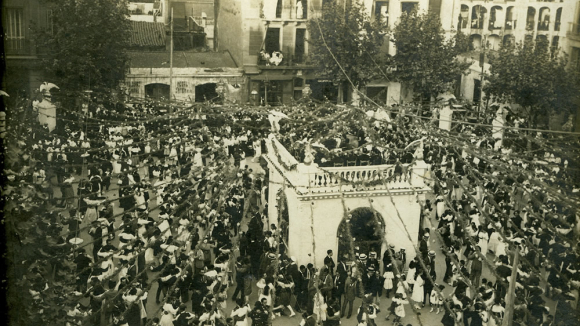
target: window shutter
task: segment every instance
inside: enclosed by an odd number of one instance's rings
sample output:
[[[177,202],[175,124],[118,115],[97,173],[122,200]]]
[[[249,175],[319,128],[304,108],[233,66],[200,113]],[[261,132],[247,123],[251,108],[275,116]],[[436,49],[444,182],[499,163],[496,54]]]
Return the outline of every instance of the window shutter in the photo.
[[[249,33],[250,37],[249,44],[249,51],[250,55],[255,55],[261,50],[263,39],[263,34],[262,29],[258,28],[254,29],[252,28]]]

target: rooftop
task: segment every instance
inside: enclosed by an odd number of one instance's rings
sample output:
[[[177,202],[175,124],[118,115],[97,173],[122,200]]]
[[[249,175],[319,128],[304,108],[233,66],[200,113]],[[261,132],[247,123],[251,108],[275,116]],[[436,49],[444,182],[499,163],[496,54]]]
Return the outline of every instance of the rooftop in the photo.
[[[130,41],[130,46],[135,47],[164,47],[166,43],[166,35],[164,23],[158,22],[131,21],[131,25],[132,29]]]
[[[180,51],[174,51],[173,56],[173,67],[176,68],[238,68],[237,67],[229,52],[202,52]],[[133,51],[128,53],[130,60],[130,68],[169,68],[169,63],[170,55],[168,51],[160,52],[137,52]]]

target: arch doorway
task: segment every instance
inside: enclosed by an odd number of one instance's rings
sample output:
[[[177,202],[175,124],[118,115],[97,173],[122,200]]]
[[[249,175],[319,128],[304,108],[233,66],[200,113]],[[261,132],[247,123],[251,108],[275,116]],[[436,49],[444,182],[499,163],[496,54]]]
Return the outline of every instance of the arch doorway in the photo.
[[[148,98],[149,97],[155,99],[169,99],[170,87],[170,86],[166,84],[156,83],[152,83],[154,84],[149,84],[145,85],[145,92]]]
[[[376,219],[371,208],[365,207],[360,207],[350,212],[350,219],[343,219],[339,225],[337,234],[338,242],[338,253],[337,258],[347,256],[349,260],[355,260],[350,254],[350,240],[347,228],[350,227],[350,235],[353,240],[354,247],[359,247],[359,252],[367,254],[371,250],[376,251],[379,256],[382,252],[383,238],[385,223],[383,217],[379,213],[375,211]]]
[[[216,101],[218,98],[218,94],[216,91],[216,83],[207,83],[205,84],[196,85],[195,88],[195,102]]]

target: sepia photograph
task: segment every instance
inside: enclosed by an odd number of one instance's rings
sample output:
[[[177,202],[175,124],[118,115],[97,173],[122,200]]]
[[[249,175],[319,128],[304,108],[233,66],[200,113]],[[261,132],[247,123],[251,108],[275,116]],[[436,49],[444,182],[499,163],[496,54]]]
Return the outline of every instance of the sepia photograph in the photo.
[[[579,326],[580,314],[580,0],[3,0],[0,99],[0,186],[3,324],[12,326]]]

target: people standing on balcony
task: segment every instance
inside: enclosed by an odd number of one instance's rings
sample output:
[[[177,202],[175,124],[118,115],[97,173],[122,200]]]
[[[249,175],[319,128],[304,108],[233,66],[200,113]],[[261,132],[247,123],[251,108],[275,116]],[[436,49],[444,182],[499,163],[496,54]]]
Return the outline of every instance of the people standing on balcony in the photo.
[[[303,19],[304,15],[304,9],[301,0],[298,0],[296,3],[296,18],[299,19]]]

